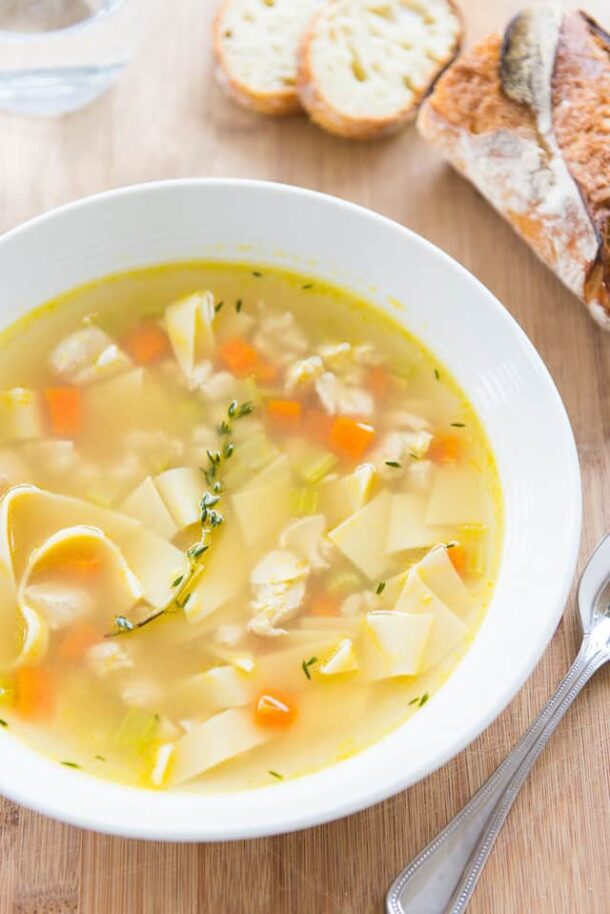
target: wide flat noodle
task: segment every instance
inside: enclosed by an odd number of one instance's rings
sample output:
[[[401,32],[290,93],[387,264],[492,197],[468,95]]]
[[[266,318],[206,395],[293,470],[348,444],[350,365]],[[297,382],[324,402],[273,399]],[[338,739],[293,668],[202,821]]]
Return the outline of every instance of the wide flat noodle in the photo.
[[[55,549],[66,548],[67,544],[87,541],[105,552],[113,579],[113,609],[120,613],[131,607],[142,594],[142,588],[126,563],[119,548],[121,541],[141,527],[137,521],[115,512],[99,508],[79,499],[47,492],[30,485],[18,485],[8,490],[0,505],[0,665],[6,669],[39,659],[46,651],[48,643],[48,625],[40,611],[30,604],[26,596],[27,588],[43,562],[47,560]]]
[[[165,325],[176,360],[181,370],[187,379],[192,379],[194,368],[200,359],[211,356],[214,346],[214,337],[212,327],[214,315],[214,298],[211,292],[198,292],[176,302],[167,308],[165,315]]]
[[[18,586],[17,597],[21,610],[28,605],[28,587],[38,579],[45,579],[55,559],[61,567],[62,553],[69,555],[70,548],[75,555],[84,546],[88,547],[92,555],[96,554],[104,560],[102,571],[112,616],[129,611],[144,594],[142,586],[128,565],[120,549],[100,529],[83,525],[79,525],[60,530],[47,539],[43,544],[32,552]],[[31,606],[32,611],[36,611],[35,607]]]

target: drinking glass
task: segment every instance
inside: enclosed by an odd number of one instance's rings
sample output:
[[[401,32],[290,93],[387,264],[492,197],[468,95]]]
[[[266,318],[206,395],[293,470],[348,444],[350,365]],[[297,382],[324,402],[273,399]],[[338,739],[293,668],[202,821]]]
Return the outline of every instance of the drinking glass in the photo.
[[[0,0],[0,110],[29,115],[57,115],[72,111],[88,104],[105,92],[118,78],[136,50],[140,19],[140,0]]]

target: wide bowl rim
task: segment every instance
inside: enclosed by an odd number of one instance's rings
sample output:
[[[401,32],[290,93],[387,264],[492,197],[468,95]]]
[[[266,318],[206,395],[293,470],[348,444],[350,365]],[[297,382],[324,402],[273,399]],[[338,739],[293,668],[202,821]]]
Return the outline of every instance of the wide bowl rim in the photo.
[[[120,199],[199,188],[240,188],[247,191],[303,197],[321,206],[335,207],[356,218],[368,220],[374,232],[376,225],[402,235],[406,243],[427,250],[445,270],[456,271],[482,295],[496,316],[515,337],[545,386],[545,394],[557,412],[557,431],[561,434],[567,471],[565,491],[572,525],[561,570],[555,582],[555,600],[549,609],[535,645],[531,645],[524,662],[496,695],[494,706],[468,726],[414,774],[404,775],[398,770],[377,785],[366,785],[355,795],[337,799],[322,810],[290,809],[274,823],[241,822],[231,826],[171,819],[165,798],[184,795],[155,793],[137,788],[129,788],[70,771],[60,772],[68,786],[74,778],[86,777],[92,793],[99,784],[99,808],[103,806],[102,795],[109,789],[119,798],[135,792],[153,803],[166,804],[168,815],[159,823],[124,821],[114,811],[107,814],[100,808],[96,812],[67,804],[64,794],[51,795],[42,788],[36,789],[13,782],[10,771],[0,768],[0,792],[9,799],[66,823],[122,837],[182,842],[191,841],[220,841],[255,838],[309,828],[353,814],[400,792],[438,769],[476,739],[506,707],[524,684],[544,653],[562,615],[570,590],[578,557],[582,522],[582,489],[579,462],[572,429],[562,399],[543,360],[527,336],[509,312],[491,292],[459,262],[413,230],[365,207],[325,193],[282,183],[236,178],[183,178],[142,183],[111,189],[67,203],[40,215],[0,235],[0,250],[9,242],[76,212]],[[293,782],[289,781],[274,788],[283,791]],[[37,755],[36,751],[24,744],[27,755]],[[194,801],[203,795],[187,794]]]

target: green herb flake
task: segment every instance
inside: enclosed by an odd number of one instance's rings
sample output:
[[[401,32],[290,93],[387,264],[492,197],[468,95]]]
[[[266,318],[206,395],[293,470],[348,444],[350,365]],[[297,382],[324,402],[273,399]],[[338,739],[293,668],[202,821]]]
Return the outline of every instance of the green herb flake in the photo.
[[[252,413],[255,409],[254,405],[250,402],[246,401],[241,406],[237,414],[237,418],[241,418],[246,416]]]
[[[218,313],[222,308],[224,304],[224,301],[220,300],[222,301],[217,302],[215,306],[215,312]]]
[[[177,587],[183,580],[184,576],[180,575],[173,581],[171,585],[173,589],[174,588]]]
[[[450,423],[450,425],[455,428],[464,428],[466,427],[465,423],[457,422]]]
[[[408,702],[408,706],[411,706],[419,703],[421,699],[420,696],[417,696],[410,701]]]
[[[314,664],[318,662],[318,657],[312,657],[308,660],[303,660],[301,666],[304,673],[308,680],[311,680],[311,676],[310,669]]]
[[[257,278],[259,278],[263,276],[263,274],[262,272],[257,270],[253,270],[252,273],[253,276]]]
[[[377,586],[376,591],[376,595],[381,595],[383,592],[386,586],[386,582],[384,581],[380,581]]]
[[[419,707],[423,707],[427,702],[429,699],[429,693],[425,692],[421,697],[419,701]]]
[[[301,286],[301,289],[304,290],[308,290],[312,289],[314,284],[311,281],[310,283],[306,283]]]
[[[61,765],[62,765],[69,768],[76,769],[81,769],[80,765],[72,761],[61,761]]]
[[[400,461],[396,460],[386,460],[385,463],[388,466],[394,468],[402,468],[402,464]]]
[[[420,459],[418,455],[413,452],[409,452],[409,456],[412,460],[416,461]]]
[[[189,558],[197,559],[210,547],[202,543],[198,543],[190,547],[187,554]]]
[[[7,721],[1,718],[0,719],[0,727],[7,728],[9,726]]]
[[[127,632],[132,631],[134,626],[132,622],[126,617],[121,615],[115,617],[115,622],[116,628],[118,632]]]
[[[242,309],[243,305],[242,299],[237,299],[237,300],[235,304],[235,309],[237,313],[240,313]]]
[[[274,778],[278,780],[283,780],[284,776],[281,774],[273,770],[268,770],[268,774]]]
[[[436,367],[434,370],[434,374],[437,381],[441,380],[440,379],[440,373],[438,369]]]
[[[95,760],[97,760],[102,762],[106,762],[107,760],[104,756],[100,755],[96,755],[94,756]]]

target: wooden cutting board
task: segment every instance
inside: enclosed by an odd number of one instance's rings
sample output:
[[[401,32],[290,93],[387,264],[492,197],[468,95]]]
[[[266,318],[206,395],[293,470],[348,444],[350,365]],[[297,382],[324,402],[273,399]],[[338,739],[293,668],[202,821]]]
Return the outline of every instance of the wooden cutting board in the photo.
[[[349,144],[324,134],[299,117],[273,123],[232,105],[214,85],[208,35],[215,4],[210,0],[146,0],[146,37],[141,54],[113,93],[81,113],[50,122],[0,116],[0,231],[63,202],[118,185],[162,178],[199,175],[243,176],[277,180],[319,189],[369,206],[423,234],[463,263],[505,303],[541,352],[566,402],[579,446],[586,500],[582,561],[597,539],[610,528],[610,340],[484,202],[409,129],[386,141],[368,145]],[[234,845],[172,846],[103,837],[58,824],[0,799],[0,914],[200,914],[371,914],[382,911],[385,890],[399,868],[443,826],[494,769],[556,686],[576,651],[578,634],[574,611],[570,608],[543,660],[525,688],[495,724],[455,760],[406,793],[346,820],[302,833]],[[609,807],[610,677],[604,672],[593,681],[552,740],[521,795],[498,842],[470,907],[471,914],[606,914],[610,909],[610,811]],[[469,42],[502,25],[520,6],[519,0],[464,0]],[[610,28],[608,0],[589,0],[588,10]]]

